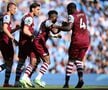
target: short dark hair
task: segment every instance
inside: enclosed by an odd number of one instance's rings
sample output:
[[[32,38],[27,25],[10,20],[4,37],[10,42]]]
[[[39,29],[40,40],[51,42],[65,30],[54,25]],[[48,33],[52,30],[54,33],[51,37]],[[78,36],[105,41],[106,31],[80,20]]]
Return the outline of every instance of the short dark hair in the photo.
[[[32,3],[30,6],[30,12],[32,12],[32,8],[40,7],[40,4],[39,4],[35,2],[36,3]]]
[[[7,10],[8,12],[11,5],[15,5],[15,6],[17,5],[13,2],[9,2],[7,6]]]
[[[70,8],[76,9],[76,4],[74,3],[69,3],[67,6],[68,11],[70,9],[72,9]]]
[[[49,17],[53,14],[59,15],[58,14],[58,12],[54,10],[50,10],[48,13],[48,17]]]

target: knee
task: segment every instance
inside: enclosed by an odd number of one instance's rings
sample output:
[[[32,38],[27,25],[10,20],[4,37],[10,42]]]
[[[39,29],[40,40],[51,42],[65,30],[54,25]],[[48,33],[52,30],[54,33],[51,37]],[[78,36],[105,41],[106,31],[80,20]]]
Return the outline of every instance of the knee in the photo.
[[[32,58],[31,60],[30,58],[30,63],[32,67],[35,67],[37,63],[37,59],[36,58]]]
[[[50,64],[50,57],[48,56],[47,55],[44,59],[44,61],[48,64]]]
[[[50,64],[50,60],[48,59],[43,62],[46,62],[49,66]]]
[[[47,60],[46,63],[50,65],[50,60]]]

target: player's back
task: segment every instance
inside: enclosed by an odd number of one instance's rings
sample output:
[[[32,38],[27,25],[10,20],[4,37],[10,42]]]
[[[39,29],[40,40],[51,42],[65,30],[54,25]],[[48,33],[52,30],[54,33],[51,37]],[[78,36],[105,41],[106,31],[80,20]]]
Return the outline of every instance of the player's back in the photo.
[[[71,43],[79,46],[80,45],[81,46],[85,46],[85,47],[89,45],[90,40],[89,33],[87,29],[87,24],[86,15],[82,12],[75,12],[72,16],[74,17],[74,21],[73,25],[72,30],[73,31],[71,41],[72,39]]]

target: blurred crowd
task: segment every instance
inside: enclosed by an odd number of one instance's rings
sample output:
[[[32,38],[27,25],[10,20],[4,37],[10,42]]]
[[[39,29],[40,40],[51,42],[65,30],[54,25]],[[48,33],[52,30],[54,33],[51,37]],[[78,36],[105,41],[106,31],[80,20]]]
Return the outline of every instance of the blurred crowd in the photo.
[[[35,22],[35,24],[34,28],[36,33],[38,33],[41,22],[45,20],[47,18],[47,14],[49,10],[55,9],[58,13],[58,21],[65,21],[67,18],[66,5],[70,2],[75,2],[78,10],[81,10],[85,12],[87,16],[88,29],[90,33],[91,37],[91,44],[84,58],[85,65],[85,69],[84,72],[87,73],[93,73],[104,74],[108,74],[108,1],[106,0],[0,0],[0,13],[4,13],[6,12],[6,8],[7,2],[12,1],[16,2],[18,9],[17,7],[17,12],[14,17],[13,22],[13,28],[16,24],[20,24],[21,19],[29,10],[29,5],[33,2],[39,2],[41,5],[41,12],[39,17],[38,18],[36,17],[34,18]],[[70,44],[72,32],[62,32],[61,30],[60,34],[62,35],[62,38],[60,39],[49,38],[47,42],[47,46],[49,50],[50,54],[50,58],[51,64],[49,68],[49,72],[54,73],[65,73],[65,69],[68,59],[68,49]],[[17,60],[18,48],[19,47],[15,47],[15,61]],[[19,31],[15,32],[17,33],[14,33],[16,39],[18,40],[19,38]],[[29,57],[26,61],[28,62],[29,61]],[[16,65],[15,63],[14,67]]]

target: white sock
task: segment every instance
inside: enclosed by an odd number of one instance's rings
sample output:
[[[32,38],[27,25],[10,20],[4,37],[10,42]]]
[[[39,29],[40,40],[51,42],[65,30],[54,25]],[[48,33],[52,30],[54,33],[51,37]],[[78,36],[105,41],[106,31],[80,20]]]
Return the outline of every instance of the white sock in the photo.
[[[42,78],[43,74],[39,72],[38,76],[35,78],[39,80]]]
[[[0,71],[2,71],[2,68],[0,66]]]
[[[28,76],[25,72],[22,77],[28,77]]]

